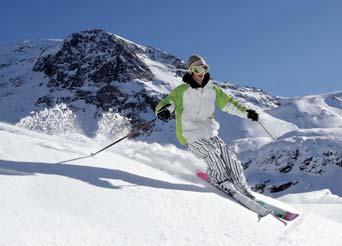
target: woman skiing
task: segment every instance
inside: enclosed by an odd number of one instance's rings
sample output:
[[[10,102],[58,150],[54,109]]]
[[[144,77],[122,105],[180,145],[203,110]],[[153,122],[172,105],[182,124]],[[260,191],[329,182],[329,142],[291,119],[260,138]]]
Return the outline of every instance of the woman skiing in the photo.
[[[175,112],[176,120],[176,136],[179,142],[184,145],[196,156],[202,159],[206,162],[210,182],[219,188],[232,196],[241,203],[255,212],[262,217],[272,212],[263,207],[256,202],[246,183],[241,163],[223,140],[218,136],[219,124],[214,118],[214,111],[216,106],[223,111],[254,121],[258,121],[258,114],[255,110],[249,109],[224,92],[210,81],[209,66],[201,56],[197,55],[192,55],[188,60],[188,71],[183,77],[184,83],[177,87],[156,106],[156,113],[159,119],[166,121],[170,119],[171,113]]]

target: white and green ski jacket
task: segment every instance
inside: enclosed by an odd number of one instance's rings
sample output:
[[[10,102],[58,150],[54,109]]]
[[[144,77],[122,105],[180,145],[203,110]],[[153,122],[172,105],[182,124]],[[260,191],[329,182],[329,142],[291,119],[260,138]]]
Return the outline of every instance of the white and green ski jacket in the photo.
[[[200,139],[212,137],[218,135],[219,126],[218,122],[214,119],[215,106],[224,111],[247,119],[246,107],[224,92],[210,81],[210,76],[208,72],[205,76],[202,85],[200,85],[195,81],[189,73],[188,73],[183,76],[184,83],[175,88],[170,94],[160,101],[156,108],[155,113],[159,112],[163,108],[167,107],[170,112],[175,112],[176,118],[176,136],[179,142],[184,145]]]

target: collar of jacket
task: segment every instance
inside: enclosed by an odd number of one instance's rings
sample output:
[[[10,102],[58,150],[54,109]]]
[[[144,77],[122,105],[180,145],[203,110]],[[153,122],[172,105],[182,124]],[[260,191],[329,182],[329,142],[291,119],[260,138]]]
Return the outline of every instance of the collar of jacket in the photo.
[[[196,89],[200,88],[204,88],[206,86],[210,79],[210,74],[208,73],[205,74],[204,77],[202,84],[203,85],[199,85],[192,77],[190,73],[186,73],[183,77],[183,81],[189,84],[192,88]]]

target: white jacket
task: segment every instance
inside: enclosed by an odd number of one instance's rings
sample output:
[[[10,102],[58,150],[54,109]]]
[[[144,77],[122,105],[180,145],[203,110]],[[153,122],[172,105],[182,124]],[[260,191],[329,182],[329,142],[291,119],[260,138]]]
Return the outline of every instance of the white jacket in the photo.
[[[218,122],[214,119],[215,106],[226,112],[237,115],[244,118],[247,118],[246,107],[225,93],[217,86],[211,82],[209,73],[206,74],[201,86],[196,82],[189,73],[184,75],[183,80],[185,83],[177,87],[156,106],[156,113],[166,108],[172,112],[174,111],[176,115],[176,134],[177,138],[181,144],[186,144],[200,139],[212,137],[218,135],[219,126]]]

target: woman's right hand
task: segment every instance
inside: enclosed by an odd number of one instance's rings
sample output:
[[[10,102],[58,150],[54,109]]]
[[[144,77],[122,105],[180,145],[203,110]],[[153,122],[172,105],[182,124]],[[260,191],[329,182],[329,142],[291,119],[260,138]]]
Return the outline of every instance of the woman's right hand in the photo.
[[[170,105],[165,105],[164,107],[160,109],[157,113],[157,117],[161,120],[167,122],[171,117],[171,113],[167,107]]]

